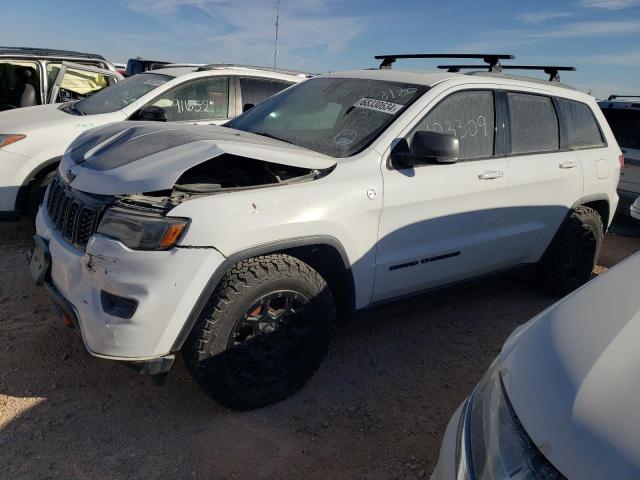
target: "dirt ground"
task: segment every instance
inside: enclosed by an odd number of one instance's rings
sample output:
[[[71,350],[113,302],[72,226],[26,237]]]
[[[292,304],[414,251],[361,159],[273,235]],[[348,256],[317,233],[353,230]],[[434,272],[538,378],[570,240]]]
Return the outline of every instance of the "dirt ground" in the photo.
[[[340,329],[329,358],[301,392],[274,406],[246,413],[229,412],[209,399],[192,382],[180,358],[163,386],[155,386],[149,379],[119,365],[87,356],[80,338],[65,328],[53,309],[44,290],[34,287],[25,266],[32,232],[26,223],[0,225],[0,470],[0,479],[257,479],[264,478],[347,479],[428,478],[436,462],[441,439],[450,416],[480,378],[511,331],[556,300],[522,281],[506,278],[434,294],[424,295],[369,311]],[[640,238],[607,235],[598,272],[611,266],[640,249]]]

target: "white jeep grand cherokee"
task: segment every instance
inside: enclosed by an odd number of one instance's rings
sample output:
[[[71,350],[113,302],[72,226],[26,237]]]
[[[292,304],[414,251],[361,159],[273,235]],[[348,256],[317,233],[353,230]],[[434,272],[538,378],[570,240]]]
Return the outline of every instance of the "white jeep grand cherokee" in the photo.
[[[123,122],[84,132],[68,149],[38,215],[36,243],[30,266],[37,283],[46,285],[63,312],[64,320],[79,329],[87,349],[94,356],[134,363],[145,373],[167,373],[176,352],[182,350],[189,371],[206,391],[232,409],[254,408],[282,399],[299,389],[318,367],[330,344],[336,318],[392,299],[523,266],[535,266],[548,288],[563,294],[587,282],[616,205],[620,150],[594,98],[558,84],[497,74],[420,73],[383,69],[335,73],[317,77],[285,90],[223,126],[195,127],[185,125]]]

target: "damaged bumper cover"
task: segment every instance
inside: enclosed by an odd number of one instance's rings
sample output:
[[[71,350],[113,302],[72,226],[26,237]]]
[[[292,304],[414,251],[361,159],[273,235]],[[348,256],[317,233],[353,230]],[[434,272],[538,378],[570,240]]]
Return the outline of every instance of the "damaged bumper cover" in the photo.
[[[212,274],[223,262],[225,257],[213,248],[175,248],[165,251],[133,251],[114,239],[94,234],[83,253],[64,240],[41,211],[36,220],[37,233],[47,242],[51,260],[50,275],[45,283],[54,300],[72,320],[79,330],[87,351],[97,357],[134,363],[145,373],[163,373],[173,360],[172,349],[185,323]],[[113,305],[119,299],[125,299],[125,304]],[[126,309],[127,303],[136,307]],[[111,305],[104,297],[112,299]]]

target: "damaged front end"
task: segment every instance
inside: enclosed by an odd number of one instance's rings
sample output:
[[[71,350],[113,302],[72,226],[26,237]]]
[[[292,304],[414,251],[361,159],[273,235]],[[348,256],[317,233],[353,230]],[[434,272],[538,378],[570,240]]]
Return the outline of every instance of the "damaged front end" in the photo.
[[[133,250],[166,250],[176,245],[188,229],[190,219],[169,217],[169,212],[179,204],[194,198],[250,189],[265,188],[316,180],[330,173],[336,162],[324,156],[283,142],[221,127],[187,126],[171,126],[141,123],[134,126],[125,122],[95,129],[78,137],[65,154],[59,170],[60,174],[51,187],[46,208],[55,225],[72,244],[83,249],[91,235],[98,233],[118,240]]]
[[[267,190],[294,183],[315,181],[333,171],[335,162],[320,155],[282,142],[224,128],[172,126],[123,123],[99,128],[80,135],[65,154],[56,177],[49,188],[36,222],[38,236],[48,247],[51,256],[46,284],[56,290],[81,333],[87,350],[95,356],[125,362],[144,373],[161,374],[171,367],[178,337],[201,292],[206,289],[212,274],[224,264],[226,256],[217,247],[213,229],[206,229],[206,242],[184,244],[187,232],[206,225],[211,206],[195,200],[213,196],[238,197],[238,207],[246,208],[241,191],[259,189]],[[182,209],[176,207],[192,200],[202,208]]]

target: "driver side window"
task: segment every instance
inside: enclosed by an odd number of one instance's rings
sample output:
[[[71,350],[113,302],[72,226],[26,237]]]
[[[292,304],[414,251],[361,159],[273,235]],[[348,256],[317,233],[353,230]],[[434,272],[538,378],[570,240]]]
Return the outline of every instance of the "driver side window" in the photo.
[[[229,94],[229,77],[212,77],[190,81],[164,93],[150,104],[162,108],[166,111],[167,121],[189,121],[218,120],[228,118]]]
[[[414,132],[423,130],[449,134],[457,137],[460,145],[460,160],[489,157],[494,154],[495,120],[493,91],[461,91],[447,97],[429,111],[411,132],[407,140],[410,144]]]

